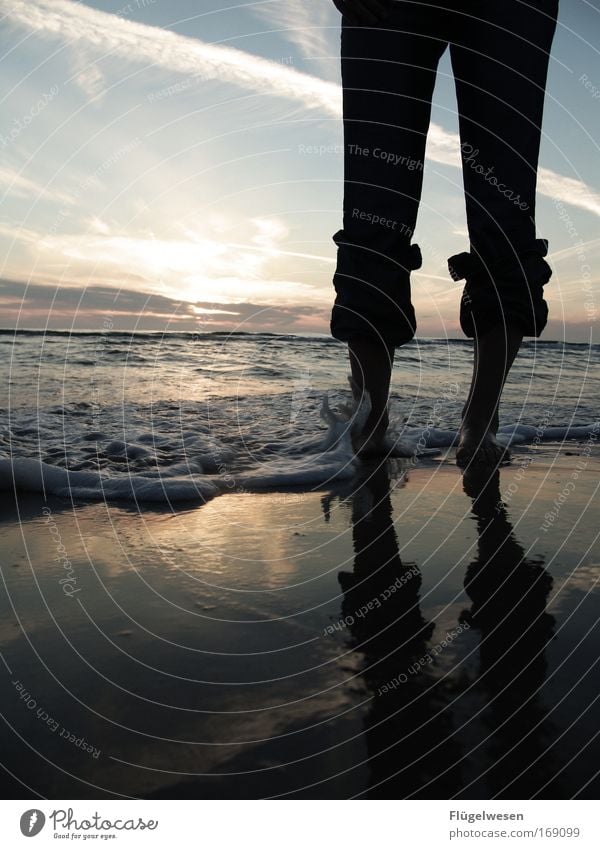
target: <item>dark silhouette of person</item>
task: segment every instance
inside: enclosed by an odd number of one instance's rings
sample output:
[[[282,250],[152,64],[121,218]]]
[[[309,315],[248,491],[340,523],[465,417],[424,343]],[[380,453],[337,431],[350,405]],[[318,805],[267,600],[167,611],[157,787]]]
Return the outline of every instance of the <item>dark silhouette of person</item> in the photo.
[[[450,698],[444,682],[439,682],[430,669],[426,651],[436,626],[424,619],[419,604],[421,574],[415,563],[402,563],[392,516],[389,473],[386,463],[365,469],[364,476],[352,495],[352,529],[355,554],[353,573],[340,572],[339,581],[343,591],[342,618],[348,625],[351,645],[362,657],[363,679],[372,699],[365,721],[365,736],[368,753],[368,787],[363,796],[386,798],[449,798],[460,782],[460,750],[454,738],[450,713],[443,708]]]
[[[545,609],[552,582],[541,558],[529,557],[517,540],[499,491],[499,471],[481,468],[464,474],[464,492],[474,501],[472,510],[478,533],[477,554],[466,570],[465,590],[472,603],[459,619],[480,634],[475,675],[470,664],[444,675],[431,659],[432,645],[442,638],[420,610],[421,573],[416,564],[401,561],[393,515],[389,466],[385,461],[378,466],[367,464],[352,493],[352,532],[355,555],[352,573],[342,571],[338,578],[344,594],[341,613],[351,647],[361,657],[362,678],[371,701],[364,719],[368,764],[368,784],[361,796],[387,798],[569,798],[560,775],[562,762],[554,744],[561,731],[551,719],[540,694],[547,672],[545,649],[554,632],[554,619]]]
[[[465,492],[473,499],[473,513],[478,527],[478,553],[466,572],[465,589],[472,602],[471,608],[462,614],[462,619],[480,632],[478,690],[483,693],[485,706],[482,716],[484,731],[486,798],[566,798],[570,797],[558,774],[561,767],[560,753],[552,744],[559,735],[556,726],[548,717],[540,693],[547,671],[545,648],[553,636],[554,619],[545,609],[553,581],[540,557],[529,557],[516,538],[500,495],[498,470],[487,472],[468,472],[463,479]],[[479,791],[471,786],[466,796],[476,797]]]
[[[372,402],[371,414],[355,442],[357,450],[364,455],[381,452],[388,423],[387,401],[395,349],[412,340],[417,328],[411,297],[410,272],[421,266],[421,251],[413,241],[423,181],[423,165],[437,65],[449,46],[456,88],[469,244],[469,251],[454,255],[448,261],[451,278],[465,281],[460,310],[460,324],[466,336],[474,340],[473,376],[463,413],[456,458],[459,465],[479,464],[496,465],[510,455],[497,441],[498,409],[504,384],[524,336],[539,336],[546,325],[548,310],[542,291],[552,272],[545,258],[549,243],[537,237],[535,218],[537,171],[547,71],[558,11],[558,0],[451,0],[333,0],[342,15],[341,54],[344,130],[344,227],[333,236],[339,250],[334,281],[336,296],[331,319],[332,336],[347,343],[357,399],[367,390]]]

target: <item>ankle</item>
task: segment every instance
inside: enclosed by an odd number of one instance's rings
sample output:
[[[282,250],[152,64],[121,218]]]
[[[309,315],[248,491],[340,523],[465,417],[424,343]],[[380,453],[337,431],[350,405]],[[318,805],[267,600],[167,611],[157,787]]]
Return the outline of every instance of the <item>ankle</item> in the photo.
[[[372,411],[365,424],[363,431],[364,435],[368,437],[382,438],[388,430],[389,424],[389,414],[386,406],[383,411]]]
[[[483,433],[489,432],[493,434],[497,433],[499,421],[497,412],[481,411],[470,409],[463,414],[461,422],[461,431],[469,431]]]

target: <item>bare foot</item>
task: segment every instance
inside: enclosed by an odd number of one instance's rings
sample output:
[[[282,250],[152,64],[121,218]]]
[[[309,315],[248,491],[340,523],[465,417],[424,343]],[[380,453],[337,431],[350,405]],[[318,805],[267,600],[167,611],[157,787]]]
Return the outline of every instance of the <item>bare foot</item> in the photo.
[[[389,423],[387,410],[374,419],[372,414],[367,421],[362,431],[354,437],[353,442],[354,449],[358,456],[366,459],[385,456],[389,451],[385,443],[385,437]]]
[[[495,467],[501,463],[510,461],[510,451],[498,442],[496,436],[498,429],[498,409],[505,381],[519,349],[523,336],[522,331],[517,327],[507,327],[499,325],[475,340],[472,382],[464,408],[456,457],[457,464],[462,467],[477,465]]]
[[[394,347],[386,344],[382,340],[366,337],[358,337],[350,342],[348,346],[352,373],[351,385],[355,404],[361,404],[365,393],[369,395],[371,409],[368,417],[360,431],[353,435],[353,445],[357,454],[362,457],[380,457],[388,452],[384,440],[389,425],[388,406],[388,398],[394,354]]]
[[[460,433],[458,446],[456,452],[456,461],[458,466],[465,467],[474,464],[494,466],[511,461],[509,449],[498,442],[494,433],[490,430],[482,432],[463,423]]]

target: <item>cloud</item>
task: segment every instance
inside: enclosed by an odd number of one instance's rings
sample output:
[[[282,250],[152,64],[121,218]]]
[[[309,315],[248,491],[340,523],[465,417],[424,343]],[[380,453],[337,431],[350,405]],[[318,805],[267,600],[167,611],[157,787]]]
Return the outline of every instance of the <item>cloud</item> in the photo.
[[[64,39],[76,49],[91,48],[98,52],[131,61],[148,63],[157,68],[186,75],[198,75],[220,80],[264,95],[280,97],[303,105],[306,109],[320,110],[329,115],[339,116],[341,112],[341,92],[337,85],[232,47],[210,44],[178,34],[172,31],[124,19],[69,0],[0,0],[0,8],[5,14],[5,21],[28,29],[40,36]],[[580,180],[558,174],[549,169],[541,168],[539,188],[542,193],[600,216],[600,195]],[[458,136],[434,124],[429,131],[427,154],[429,159],[447,165],[460,166]],[[297,10],[287,13],[289,21],[302,13]]]
[[[0,235],[10,239],[15,242],[19,242],[28,243],[32,245],[36,245],[41,237],[39,232],[16,225],[8,224],[0,222]]]
[[[32,284],[14,280],[0,279],[0,301],[3,317],[2,326],[7,329],[69,329],[102,332],[105,318],[110,317],[116,332],[143,331],[212,331],[327,332],[329,309],[316,310],[309,304],[287,305],[268,305],[250,302],[240,303],[214,303],[209,301],[183,302],[167,295],[145,293],[105,286],[75,286]]]
[[[426,157],[436,162],[458,168],[462,167],[459,153],[460,147],[460,140],[458,135],[447,131],[435,123],[431,123],[429,129],[427,138],[426,153]]]
[[[102,100],[106,87],[106,81],[97,61],[90,61],[88,56],[84,50],[75,50],[72,60],[73,78],[78,86],[90,101],[93,100],[97,102]]]
[[[310,303],[317,307],[330,301],[330,293],[317,285],[301,282],[302,270],[298,270],[294,280],[286,279],[288,257],[304,260],[311,268],[326,267],[328,276],[332,271],[333,258],[280,249],[280,245],[288,238],[288,227],[277,217],[258,217],[243,222],[221,214],[217,219],[181,228],[182,238],[157,238],[145,231],[125,234],[97,216],[87,220],[87,232],[48,235],[0,226],[0,234],[22,240],[30,250],[32,264],[28,275],[33,282],[55,281],[67,286],[95,280],[109,281],[117,287],[124,285],[147,292],[165,294],[193,303],[199,297],[212,302],[241,302],[251,298],[255,303],[276,304]],[[248,243],[233,242],[226,236],[244,230],[248,235]],[[21,264],[20,277],[27,273]]]
[[[591,257],[597,255],[600,249],[600,237],[585,241],[580,240],[576,243],[565,248],[559,251],[553,251],[551,256],[553,265],[566,260],[570,260],[574,257],[579,258],[582,262],[587,260],[581,260],[582,256],[587,257],[588,262]]]
[[[543,194],[581,208],[600,216],[600,195],[581,181],[558,174],[546,168],[541,167],[538,171],[538,190]]]
[[[331,114],[340,114],[341,94],[336,85],[237,49],[226,46],[209,44],[168,30],[132,21],[66,0],[0,0],[0,8],[5,14],[5,21],[24,27],[41,36],[61,38],[76,48],[90,47],[99,52],[130,61],[145,62],[162,69],[187,75],[197,75],[220,80],[271,96],[273,95],[296,101],[300,100],[306,108],[322,109]]]
[[[269,27],[269,31],[283,30],[281,34],[300,52],[302,57],[316,63],[326,74],[331,73],[333,59],[335,63],[336,75],[338,62],[334,60],[338,50],[337,43],[339,39],[331,34],[338,34],[338,27],[340,16],[332,2],[323,2],[323,0],[279,0],[275,3],[271,2],[265,5],[251,6],[252,12]]]
[[[58,200],[64,203],[71,203],[71,198],[64,194],[50,191],[39,183],[25,176],[14,168],[6,166],[0,166],[0,189],[4,191],[5,195],[10,195],[20,198],[30,198],[32,195],[54,200]]]
[[[103,285],[95,286],[31,283],[18,280],[0,279],[0,307],[2,311],[2,327],[9,329],[69,329],[102,332],[105,318],[110,315],[115,332],[144,331],[230,331],[328,334],[330,306],[317,306],[300,298],[289,304],[266,304],[253,301],[245,303],[201,300],[191,303],[161,293],[150,294],[121,287]],[[424,293],[419,298],[420,303],[419,336],[441,337],[448,333],[453,338],[463,338],[456,318],[458,293],[449,292],[454,307],[450,316],[432,309],[431,297]],[[592,337],[595,322],[582,320],[580,315],[551,318],[544,339],[568,339],[572,341],[588,342]],[[439,294],[435,294],[435,306],[439,306]],[[559,301],[555,310],[559,313]]]
[[[288,236],[289,231],[286,225],[280,219],[272,218],[254,218],[251,222],[257,230],[256,235],[251,239],[255,244],[268,250],[274,248],[274,243],[284,239]]]

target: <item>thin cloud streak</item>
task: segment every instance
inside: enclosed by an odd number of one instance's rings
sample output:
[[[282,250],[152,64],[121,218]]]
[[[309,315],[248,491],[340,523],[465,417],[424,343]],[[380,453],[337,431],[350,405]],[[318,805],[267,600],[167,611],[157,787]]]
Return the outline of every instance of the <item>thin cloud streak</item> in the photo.
[[[549,169],[541,167],[538,171],[538,189],[540,193],[588,211],[600,217],[600,195],[595,192],[582,181],[558,174]]]
[[[129,61],[147,62],[157,68],[188,75],[202,75],[269,96],[276,96],[301,103],[306,109],[318,109],[337,117],[341,115],[341,91],[337,85],[235,48],[210,44],[163,29],[132,21],[66,0],[0,0],[0,10],[4,12],[6,21],[33,31],[41,36],[62,38],[78,49],[83,43],[101,53],[108,53]],[[563,176],[545,167],[539,170],[539,192],[600,216],[600,195],[580,180]],[[435,162],[460,167],[459,137],[432,123],[428,139],[427,157]]]
[[[69,0],[39,0],[35,2],[20,0],[0,0],[0,8],[6,16],[6,20],[45,36],[62,38],[77,48],[84,42],[99,52],[106,53],[128,60],[146,62],[158,68],[185,74],[203,75],[263,93],[301,101],[306,108],[319,108],[335,115],[340,114],[341,93],[338,86],[235,48],[210,44],[160,28],[124,19]]]
[[[33,196],[41,197],[52,200],[58,200],[64,203],[71,203],[71,198],[64,194],[55,192],[54,190],[50,191],[39,183],[25,176],[12,167],[4,166],[0,166],[0,192],[4,191],[4,195],[10,195],[20,198],[27,198]]]
[[[340,14],[332,3],[321,0],[279,0],[279,2],[250,7],[253,14],[269,27],[269,31],[277,32],[280,27],[281,33],[290,43],[296,47],[304,58],[317,63],[320,70],[324,70],[328,76],[331,72],[337,49],[335,36],[330,39],[330,34],[334,32],[339,33]]]

